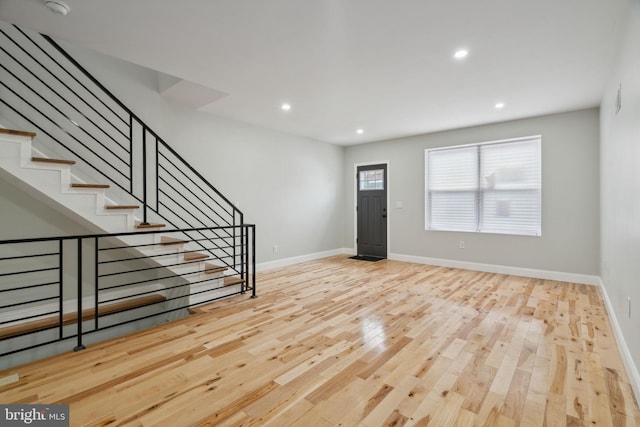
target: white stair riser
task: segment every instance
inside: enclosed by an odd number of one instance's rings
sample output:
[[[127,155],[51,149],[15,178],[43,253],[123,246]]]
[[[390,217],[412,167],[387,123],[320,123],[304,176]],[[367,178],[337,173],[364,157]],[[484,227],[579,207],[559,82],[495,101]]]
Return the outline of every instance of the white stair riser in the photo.
[[[208,292],[203,293],[194,295],[190,295],[189,300],[189,304],[195,304],[204,303],[208,300],[219,297],[223,297],[231,294],[239,292],[241,288],[239,284],[235,285],[218,288],[212,288],[212,290]]]
[[[197,292],[209,289],[219,288],[224,286],[224,281],[222,277],[218,278],[213,278],[204,282],[195,283],[191,284],[191,288],[190,288],[192,292]],[[204,278],[200,280],[205,280]]]

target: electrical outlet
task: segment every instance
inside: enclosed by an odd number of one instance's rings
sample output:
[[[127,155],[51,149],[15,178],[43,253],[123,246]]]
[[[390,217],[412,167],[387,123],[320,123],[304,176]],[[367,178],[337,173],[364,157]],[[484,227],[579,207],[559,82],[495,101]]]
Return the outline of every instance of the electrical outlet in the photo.
[[[278,246],[279,245],[274,245],[273,248],[273,253],[276,254],[277,254],[279,249]]]
[[[465,249],[465,241],[460,241],[459,244],[459,248],[461,249]]]

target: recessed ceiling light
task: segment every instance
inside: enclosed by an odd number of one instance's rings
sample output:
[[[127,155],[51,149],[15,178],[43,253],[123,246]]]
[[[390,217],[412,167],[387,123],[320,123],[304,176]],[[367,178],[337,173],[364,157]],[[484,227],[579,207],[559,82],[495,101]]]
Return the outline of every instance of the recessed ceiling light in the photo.
[[[467,49],[458,49],[454,54],[454,58],[459,60],[463,59],[467,57],[469,53]]]
[[[284,111],[290,111],[291,109],[291,105],[287,103],[283,103],[281,106],[281,109]]]
[[[364,132],[364,130],[360,128],[361,129],[357,129],[356,132],[358,134],[363,134]]]
[[[70,8],[64,1],[60,0],[45,0],[45,4],[48,8],[51,11],[57,14],[63,15],[63,16],[68,14],[70,10]]]
[[[500,109],[504,108],[505,104],[504,102],[499,102],[495,104],[494,108],[496,109]]]

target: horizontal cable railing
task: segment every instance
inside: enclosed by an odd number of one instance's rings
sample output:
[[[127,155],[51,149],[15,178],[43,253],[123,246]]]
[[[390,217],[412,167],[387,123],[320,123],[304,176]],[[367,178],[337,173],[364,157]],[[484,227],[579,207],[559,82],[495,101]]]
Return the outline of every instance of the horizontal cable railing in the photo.
[[[0,357],[60,341],[76,339],[75,350],[83,348],[83,336],[89,334],[157,317],[161,321],[186,315],[187,309],[234,295],[249,293],[255,297],[255,225],[239,225],[234,226],[158,231],[133,232],[0,241],[0,297]],[[187,232],[227,232],[238,239],[236,250],[240,255],[242,266],[239,273],[218,262],[220,258],[208,256],[201,251],[195,240],[188,239]],[[189,260],[189,254],[199,254],[197,259]],[[172,267],[180,267],[179,271],[172,271]],[[32,295],[37,290],[37,299]]]

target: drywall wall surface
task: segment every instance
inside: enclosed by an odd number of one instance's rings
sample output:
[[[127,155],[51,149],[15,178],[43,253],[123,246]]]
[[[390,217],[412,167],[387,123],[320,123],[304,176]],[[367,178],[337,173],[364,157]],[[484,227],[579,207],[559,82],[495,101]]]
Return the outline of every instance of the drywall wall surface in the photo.
[[[343,147],[312,140],[216,116],[189,108],[162,97],[158,90],[158,73],[151,70],[66,43],[61,43],[65,49],[211,183],[245,213],[245,222],[257,224],[257,263],[265,262],[342,248],[344,226]]]
[[[214,117],[205,113],[194,113],[181,106],[167,105],[166,122],[171,130],[168,137],[172,141],[177,141],[173,148],[215,185],[223,189],[228,196],[244,213],[247,222],[256,224],[258,236],[258,259],[262,262],[340,248],[343,232],[343,148],[236,122]]]
[[[634,1],[631,6],[628,24],[619,57],[601,103],[601,230],[601,276],[614,313],[636,367],[640,366],[640,335],[637,329],[640,322],[640,55],[640,2]],[[621,109],[617,111],[617,93],[621,88]],[[640,387],[640,377],[636,377],[636,385]]]
[[[345,218],[345,247],[354,247],[354,195],[355,181],[354,164],[381,161],[389,161],[389,253],[395,254],[571,273],[592,275],[598,273],[599,251],[599,168],[598,158],[599,142],[598,109],[590,109],[422,135],[348,147],[345,151],[345,167],[344,172],[346,189]],[[457,232],[425,231],[425,176],[424,149],[507,139],[542,134],[542,236],[536,237]],[[465,249],[460,249],[460,241],[464,241]]]

